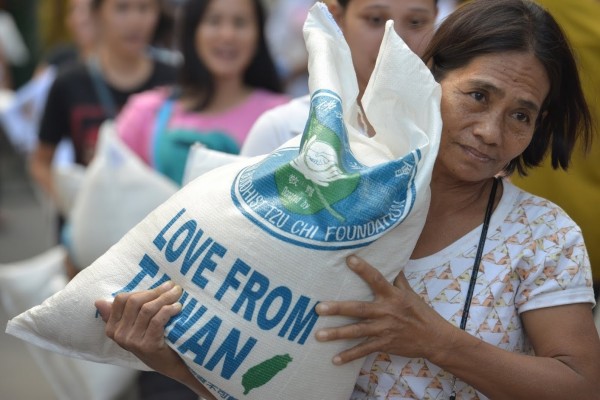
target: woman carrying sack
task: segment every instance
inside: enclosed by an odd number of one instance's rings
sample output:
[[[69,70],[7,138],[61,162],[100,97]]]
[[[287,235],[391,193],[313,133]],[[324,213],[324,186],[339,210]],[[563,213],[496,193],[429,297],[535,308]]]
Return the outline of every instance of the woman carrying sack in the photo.
[[[431,183],[431,204],[426,223],[408,264],[396,266],[400,272],[392,284],[374,268],[355,256],[348,257],[348,266],[372,288],[373,301],[322,302],[315,308],[321,317],[342,316],[359,319],[355,324],[316,331],[319,341],[363,340],[356,346],[335,356],[331,362],[338,365],[366,357],[351,399],[396,398],[495,398],[532,399],[597,398],[600,382],[600,341],[591,314],[594,299],[589,261],[581,233],[576,224],[554,204],[520,190],[496,175],[522,171],[541,162],[550,146],[550,154],[564,169],[568,166],[570,154],[578,138],[587,143],[591,134],[589,112],[580,86],[574,57],[558,25],[546,11],[528,0],[473,1],[449,16],[437,31],[424,57],[442,88],[441,112],[444,128]],[[199,394],[211,396],[164,340],[163,328],[169,319],[180,312],[181,287],[171,284],[148,291],[123,295],[111,305],[103,301],[96,302],[107,324],[107,334],[150,366],[193,387]],[[386,110],[371,110],[363,97],[367,117]]]

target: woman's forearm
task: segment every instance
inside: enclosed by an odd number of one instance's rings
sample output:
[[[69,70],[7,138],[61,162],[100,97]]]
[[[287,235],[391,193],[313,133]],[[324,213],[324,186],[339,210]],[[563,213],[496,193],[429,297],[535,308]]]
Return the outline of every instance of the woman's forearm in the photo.
[[[453,347],[438,357],[433,356],[429,359],[438,366],[452,373],[488,397],[494,399],[508,399],[512,400],[542,398],[546,400],[571,398],[596,400],[600,398],[599,380],[593,376],[593,371],[599,369],[579,357],[574,366],[572,362],[577,357],[561,356],[552,357],[520,354],[507,351],[485,342],[467,333],[461,331]]]

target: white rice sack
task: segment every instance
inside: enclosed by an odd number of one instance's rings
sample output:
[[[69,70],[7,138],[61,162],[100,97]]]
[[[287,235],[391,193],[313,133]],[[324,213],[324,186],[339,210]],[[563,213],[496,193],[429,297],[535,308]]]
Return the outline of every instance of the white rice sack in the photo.
[[[135,381],[138,371],[115,365],[97,363],[85,360],[68,357],[33,345],[29,343],[24,344],[43,375],[47,380],[56,398],[62,400],[114,400],[123,394]],[[67,283],[64,265],[65,251],[61,246],[56,246],[34,257],[9,264],[0,265],[0,303],[9,317],[13,317],[42,302],[65,287]]]
[[[300,148],[292,141],[270,154],[222,166],[192,181],[154,211],[92,265],[80,273],[62,292],[9,322],[7,332],[41,346],[78,357],[144,369],[140,361],[104,336],[104,324],[94,309],[95,299],[110,298],[121,291],[135,291],[154,287],[169,279],[184,287],[182,312],[168,323],[165,333],[167,343],[178,352],[196,376],[220,399],[348,399],[363,360],[336,367],[330,361],[335,354],[357,343],[353,341],[321,343],[314,339],[316,329],[349,323],[347,318],[318,316],[313,307],[321,300],[372,299],[370,287],[345,266],[345,258],[354,252],[379,268],[387,280],[393,280],[410,255],[423,226],[429,203],[429,184],[441,133],[439,107],[441,92],[426,66],[408,49],[388,22],[377,64],[365,97],[367,114],[378,135],[371,139],[358,133],[357,86],[349,49],[328,11],[320,2],[312,8],[305,26],[305,36],[310,56],[311,110]],[[385,108],[385,112],[369,114],[369,110]]]
[[[182,182],[183,187],[198,177],[216,168],[233,162],[240,161],[247,158],[239,155],[232,154],[210,149],[201,143],[196,143],[191,146],[186,162]]]
[[[73,260],[79,268],[84,268],[91,264],[152,211],[177,191],[178,187],[171,181],[148,166],[120,140],[113,121],[106,121],[101,127],[95,157],[87,168],[70,214],[70,249]]]
[[[62,216],[68,217],[73,209],[78,194],[84,180],[86,171],[85,167],[79,164],[72,163],[68,165],[53,165],[52,170],[52,181],[57,194],[56,205],[58,210]]]
[[[66,285],[67,278],[65,273],[64,260],[66,254],[63,246],[56,246],[34,257],[9,264],[0,264],[0,302],[9,317],[15,316],[41,303]]]

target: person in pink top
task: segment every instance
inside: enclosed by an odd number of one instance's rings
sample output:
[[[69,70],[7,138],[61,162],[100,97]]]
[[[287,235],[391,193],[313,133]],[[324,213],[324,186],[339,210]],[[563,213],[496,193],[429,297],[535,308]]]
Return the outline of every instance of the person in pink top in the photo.
[[[117,129],[124,142],[147,163],[177,183],[181,184],[185,164],[190,146],[197,141],[212,149],[237,154],[255,120],[265,111],[289,101],[289,96],[282,94],[283,87],[266,44],[264,29],[265,15],[259,0],[203,0],[186,2],[180,11],[180,50],[184,58],[178,72],[178,82],[175,87],[154,89],[132,97],[117,118]]]

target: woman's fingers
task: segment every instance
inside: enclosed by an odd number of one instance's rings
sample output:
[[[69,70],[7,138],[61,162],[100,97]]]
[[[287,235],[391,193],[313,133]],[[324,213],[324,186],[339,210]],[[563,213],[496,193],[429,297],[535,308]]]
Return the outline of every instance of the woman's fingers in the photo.
[[[423,337],[423,318],[422,301],[409,286],[404,274],[400,272],[392,284],[376,269],[360,258],[355,256],[350,256],[347,260],[348,266],[363,280],[368,284],[372,291],[374,298],[370,301],[328,301],[317,304],[316,311],[320,316],[340,316],[356,319],[353,323],[343,326],[321,329],[315,333],[317,340],[323,342],[339,340],[363,340],[358,344],[340,353],[332,359],[335,364],[343,364],[363,357],[375,352],[384,352],[392,354],[414,353],[418,356],[422,351],[417,342]]]
[[[393,287],[379,271],[361,258],[355,255],[351,255],[346,260],[347,266],[369,285],[373,292],[376,296],[380,294],[383,295],[388,294]]]
[[[158,314],[161,321],[168,314],[174,315],[181,309],[177,301],[181,295],[182,291],[181,287],[177,286],[172,282],[167,282],[155,289],[133,293],[121,293],[116,296],[108,313],[107,309],[107,302],[102,300],[97,301],[97,306],[103,318],[107,318],[106,334],[118,343],[125,346],[134,341],[141,339],[153,318]],[[167,310],[161,312],[161,308],[167,306]],[[168,317],[164,322],[163,327],[168,321]],[[160,322],[156,321],[155,326]]]
[[[316,304],[315,311],[322,316],[335,315],[365,319],[366,318],[373,318],[381,315],[381,310],[380,306],[372,302],[356,301],[327,301]]]
[[[317,313],[322,316],[329,315],[338,315],[363,319],[380,317],[389,312],[383,303],[387,303],[386,298],[391,298],[398,289],[388,282],[384,276],[375,268],[358,256],[352,255],[346,259],[348,267],[369,285],[375,297],[376,301],[327,301],[319,303],[316,307]]]
[[[181,303],[175,301],[175,303],[162,307],[149,322],[148,327],[146,331],[145,337],[153,339],[161,339],[161,341],[164,336],[165,328],[166,325],[172,317],[180,313],[182,309]]]
[[[130,297],[123,315],[123,320],[130,321],[134,328],[145,329],[158,312],[165,306],[169,306],[177,302],[182,293],[182,288],[177,285],[163,285],[160,287],[156,288],[149,292],[145,292],[137,293]]]
[[[142,318],[148,320],[159,310],[161,305],[169,304],[175,302],[179,298],[172,299],[173,296],[169,297],[163,296],[175,288],[175,284],[169,281],[156,288],[147,291],[132,293],[122,293],[116,296],[114,303],[120,305],[123,301],[121,320],[129,322],[132,326],[138,318]],[[153,300],[162,299],[154,303]],[[116,311],[113,305],[113,312]]]
[[[332,361],[334,364],[339,365],[364,357],[372,353],[382,351],[382,348],[387,339],[380,337],[382,330],[376,322],[359,322],[347,326],[336,328],[319,330],[316,334],[316,339],[323,342],[343,339],[348,340],[352,339],[365,338],[362,342],[353,347],[342,352],[335,356]]]
[[[394,286],[395,286],[401,289],[412,290],[405,276],[403,271],[401,271],[397,276],[394,281]]]
[[[98,300],[95,302],[95,306],[99,313],[103,321],[106,322],[108,321],[111,313],[112,302],[105,300]]]
[[[350,340],[354,339],[365,338],[361,343],[336,355],[332,360],[334,364],[339,365],[364,357],[374,352],[381,351],[381,338],[377,337],[382,333],[382,329],[376,321],[358,321],[358,322],[338,328],[322,329],[316,332],[316,338],[318,341],[325,342],[337,340]]]
[[[122,320],[122,316],[128,300],[132,293],[121,293],[116,296],[111,304],[111,308],[109,316],[106,322],[105,332],[107,336],[114,340],[117,329],[123,324]]]
[[[119,293],[113,300],[110,316],[108,323],[110,324],[114,324],[118,323],[121,319],[127,302],[129,297],[133,293]]]
[[[375,336],[379,333],[376,323],[373,321],[362,320],[351,324],[340,327],[320,329],[316,333],[317,340],[322,342],[345,339],[354,339]]]
[[[177,301],[181,295],[182,291],[181,287],[175,286],[155,300],[141,307],[140,314],[133,327],[132,332],[136,334],[136,338],[139,338],[139,342],[145,343],[147,342],[151,343],[153,342],[162,343],[164,339],[165,326],[173,316],[177,315],[182,310],[182,305]]]
[[[380,351],[381,346],[379,338],[368,338],[359,344],[336,355],[331,361],[336,365],[341,365],[352,361],[358,359],[365,357],[372,353],[375,353]]]

